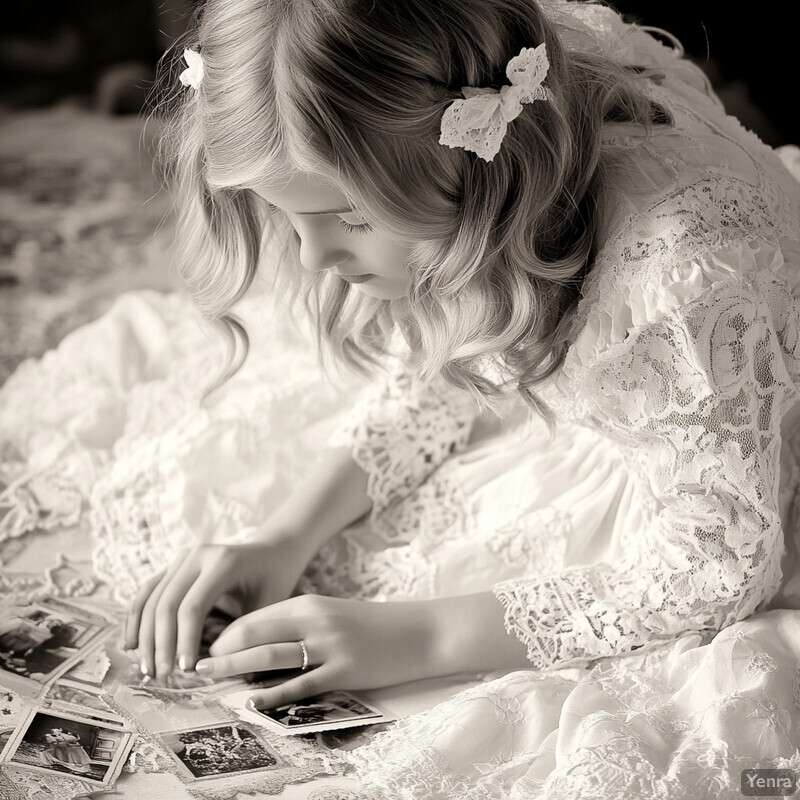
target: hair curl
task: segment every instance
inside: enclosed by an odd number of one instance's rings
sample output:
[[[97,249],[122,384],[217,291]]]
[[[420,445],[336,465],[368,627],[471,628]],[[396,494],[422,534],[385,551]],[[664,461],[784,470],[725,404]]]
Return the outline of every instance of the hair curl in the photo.
[[[504,390],[478,373],[481,359],[498,357],[529,404],[549,418],[548,411],[532,389],[561,366],[570,342],[570,323],[597,246],[606,180],[615,158],[602,136],[608,124],[633,123],[645,136],[654,124],[670,124],[669,113],[649,100],[641,82],[654,75],[587,49],[564,46],[557,23],[533,0],[208,0],[188,41],[202,52],[205,75],[200,92],[186,92],[173,104],[164,140],[169,173],[177,187],[181,273],[199,309],[225,331],[232,349],[229,367],[216,386],[239,368],[247,353],[247,332],[231,311],[252,285],[265,249],[273,243],[281,254],[271,265],[276,296],[303,306],[314,321],[320,357],[324,363],[326,346],[338,361],[365,375],[379,364],[396,325],[412,347],[421,380],[442,373],[448,381],[471,392],[483,405],[492,405]],[[298,169],[335,181],[369,222],[398,237],[413,237],[410,295],[402,302],[373,299],[330,275],[297,270],[298,238],[282,214],[270,214],[246,185],[279,183]],[[529,104],[509,127],[498,155],[490,164],[463,150],[438,144],[442,113],[466,86],[501,86],[509,58],[544,41],[550,63],[546,83],[552,99]],[[175,58],[166,73],[174,82]]]

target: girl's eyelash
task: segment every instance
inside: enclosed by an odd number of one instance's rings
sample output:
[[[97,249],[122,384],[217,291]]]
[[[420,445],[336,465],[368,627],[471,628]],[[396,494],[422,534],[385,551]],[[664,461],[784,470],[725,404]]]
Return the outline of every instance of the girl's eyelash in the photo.
[[[341,229],[347,233],[356,234],[365,234],[370,232],[374,229],[367,223],[356,224],[350,223],[340,219],[338,222]],[[267,207],[270,213],[277,213],[278,209],[274,204],[266,203]]]
[[[365,234],[372,231],[372,227],[367,223],[357,224],[348,223],[343,220],[339,220],[339,227],[347,233],[360,234]]]

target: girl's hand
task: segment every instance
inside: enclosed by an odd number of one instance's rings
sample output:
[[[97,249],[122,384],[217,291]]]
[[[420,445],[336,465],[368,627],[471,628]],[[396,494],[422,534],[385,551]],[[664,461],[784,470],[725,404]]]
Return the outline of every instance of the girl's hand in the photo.
[[[183,552],[167,570],[153,577],[140,591],[133,603],[126,622],[126,649],[138,648],[142,672],[153,677],[164,677],[173,671],[176,656],[182,670],[192,670],[197,660],[204,622],[213,606],[223,597],[233,598],[243,613],[287,598],[292,592],[312,554],[300,535],[275,535],[267,542],[244,545],[201,545]]]
[[[424,601],[388,602],[371,602],[303,594],[260,609],[235,620],[210,648],[211,657],[197,663],[198,674],[219,677],[272,670],[299,669],[302,663],[302,649],[298,642],[304,642],[308,655],[308,670],[279,685],[253,694],[252,702],[259,708],[273,708],[330,690],[366,689],[397,684],[441,674],[435,648],[438,638],[430,604]]]

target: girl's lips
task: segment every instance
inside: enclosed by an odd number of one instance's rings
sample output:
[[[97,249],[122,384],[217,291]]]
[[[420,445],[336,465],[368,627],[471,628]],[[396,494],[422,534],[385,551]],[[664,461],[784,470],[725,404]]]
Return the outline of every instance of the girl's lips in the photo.
[[[372,274],[363,274],[359,275],[337,275],[342,279],[352,283],[359,283],[371,280],[375,276]]]

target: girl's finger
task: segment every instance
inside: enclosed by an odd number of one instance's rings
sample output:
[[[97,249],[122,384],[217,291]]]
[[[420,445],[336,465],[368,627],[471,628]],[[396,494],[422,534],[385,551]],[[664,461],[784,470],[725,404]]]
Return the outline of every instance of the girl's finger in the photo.
[[[155,609],[154,656],[156,677],[164,678],[173,671],[175,661],[178,623],[177,618],[178,610],[185,596],[200,574],[200,568],[195,559],[190,559],[182,563],[172,576],[157,602]]]
[[[283,617],[275,618],[274,611],[280,603],[243,615],[229,625],[209,649],[210,655],[214,658],[250,649],[261,645],[285,642],[296,642],[304,638],[308,631],[308,622],[300,619]]]
[[[190,670],[195,667],[204,623],[209,612],[231,582],[231,577],[221,562],[217,566],[202,571],[185,595],[178,609],[177,616],[178,629],[177,638],[177,653],[179,667],[183,670]]]
[[[160,583],[156,586],[147,599],[143,608],[140,621],[138,647],[140,659],[140,667],[143,674],[150,677],[154,677],[156,673],[155,666],[155,641],[157,625],[156,616],[159,600],[174,576],[189,560],[184,559],[175,561],[164,575]]]
[[[284,642],[276,644],[263,645],[229,655],[203,659],[197,663],[196,669],[199,674],[215,678],[274,670],[280,670],[299,669],[303,663],[303,650],[298,642]]]
[[[162,571],[151,577],[137,593],[126,618],[125,639],[125,649],[130,650],[134,649],[138,646],[139,636],[139,630],[143,609],[148,599],[165,574],[166,570]]]
[[[259,691],[252,695],[247,705],[257,712],[272,709],[315,696],[324,692],[339,688],[342,676],[329,663],[288,680],[280,685]]]

